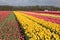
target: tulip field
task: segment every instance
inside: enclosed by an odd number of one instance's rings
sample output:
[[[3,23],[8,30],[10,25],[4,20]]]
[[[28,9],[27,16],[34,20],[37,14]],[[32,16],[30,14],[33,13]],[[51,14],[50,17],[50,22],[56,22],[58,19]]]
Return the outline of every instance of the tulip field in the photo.
[[[0,11],[0,40],[60,40],[60,12],[35,12],[21,11]]]

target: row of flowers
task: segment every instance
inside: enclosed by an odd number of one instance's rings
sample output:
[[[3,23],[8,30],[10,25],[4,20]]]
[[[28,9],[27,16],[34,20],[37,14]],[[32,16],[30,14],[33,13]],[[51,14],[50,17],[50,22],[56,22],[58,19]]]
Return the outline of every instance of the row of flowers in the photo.
[[[33,14],[40,15],[50,17],[56,18],[60,18],[60,15],[49,14],[41,13],[35,13]],[[32,14],[31,12],[30,14]]]
[[[53,18],[60,18],[60,15],[54,15],[55,13],[54,14],[49,14],[49,13],[35,13],[35,12],[28,12],[27,11],[23,13],[28,13],[28,14],[42,15],[42,16],[53,17]],[[22,11],[23,12],[23,11]],[[60,14],[60,13],[59,14]]]
[[[60,18],[60,16],[58,15],[46,14],[38,14],[40,15],[50,17],[56,18]]]
[[[6,19],[5,18],[9,16],[10,12],[11,11],[0,11],[0,22],[2,22],[2,20]]]
[[[41,13],[48,14],[59,15],[60,15],[60,10],[59,12],[57,11],[36,11],[36,13]]]
[[[9,13],[11,14],[5,19],[4,20],[2,23],[2,26],[0,26],[0,39],[3,40],[24,40],[24,37],[21,32],[22,31],[19,26],[17,22],[13,13]],[[6,15],[5,14],[5,16],[6,16]]]
[[[31,16],[38,17],[36,18],[47,20],[45,21],[50,21],[51,22],[60,24],[60,19],[51,17],[43,16],[38,14],[38,15],[30,13],[26,13],[25,11],[25,14],[27,14]]]
[[[60,38],[59,34],[60,36],[59,29],[60,31],[59,27],[60,25],[53,23],[45,21],[44,20],[33,17],[22,13],[23,12],[16,12],[14,11],[15,14],[18,20],[22,25],[25,31],[25,33],[29,38],[29,40],[46,40],[44,39],[49,40],[59,40],[59,36]],[[58,29],[57,30],[57,28],[58,28]],[[54,31],[55,30],[57,31]],[[47,34],[47,32],[48,32],[48,33]],[[28,40],[28,39],[27,38],[27,40]]]

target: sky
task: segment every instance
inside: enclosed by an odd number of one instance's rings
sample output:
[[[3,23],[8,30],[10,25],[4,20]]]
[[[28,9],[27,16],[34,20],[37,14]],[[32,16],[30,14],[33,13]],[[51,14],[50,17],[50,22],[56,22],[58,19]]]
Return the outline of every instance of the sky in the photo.
[[[5,5],[18,6],[28,6],[37,5],[41,5],[39,6],[43,5],[54,6],[60,7],[60,0],[0,0],[0,5]]]

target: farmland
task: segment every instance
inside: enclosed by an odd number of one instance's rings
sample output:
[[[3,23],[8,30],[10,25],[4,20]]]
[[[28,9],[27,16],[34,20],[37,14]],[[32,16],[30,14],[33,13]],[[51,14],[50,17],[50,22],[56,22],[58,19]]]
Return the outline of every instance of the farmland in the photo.
[[[32,12],[24,11],[0,11],[0,39],[3,40],[60,40],[60,12],[50,12],[36,11],[32,11],[34,12],[30,11]]]

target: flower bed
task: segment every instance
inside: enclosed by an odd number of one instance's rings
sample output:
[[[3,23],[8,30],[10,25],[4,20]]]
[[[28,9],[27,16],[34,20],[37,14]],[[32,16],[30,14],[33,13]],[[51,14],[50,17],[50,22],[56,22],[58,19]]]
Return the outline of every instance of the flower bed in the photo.
[[[25,33],[28,37],[29,38],[25,40],[60,40],[60,30],[59,32],[60,28],[60,25],[55,23],[44,21],[46,20],[39,19],[35,17],[25,14],[22,12],[16,12],[14,11],[15,14],[18,20],[22,25],[22,26],[25,31],[24,30]],[[47,34],[47,32],[48,32],[48,33]]]

